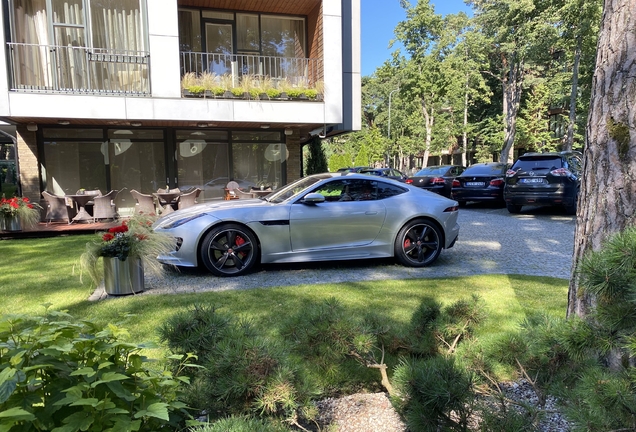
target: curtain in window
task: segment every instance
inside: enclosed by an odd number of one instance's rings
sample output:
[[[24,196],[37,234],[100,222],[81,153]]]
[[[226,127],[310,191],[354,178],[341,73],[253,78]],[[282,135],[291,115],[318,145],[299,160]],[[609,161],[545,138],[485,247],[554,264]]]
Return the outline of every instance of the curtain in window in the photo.
[[[145,55],[146,47],[146,38],[144,32],[140,0],[90,0],[92,35],[92,46],[96,55],[90,65],[93,84],[97,89],[131,92],[144,92],[149,88],[147,59]]]
[[[21,45],[15,46],[12,53],[15,73],[14,80],[14,86],[21,87],[51,88],[51,76],[49,72],[49,66],[48,49],[40,45],[49,45],[46,0],[14,0],[15,42],[22,44],[34,44],[32,45]]]

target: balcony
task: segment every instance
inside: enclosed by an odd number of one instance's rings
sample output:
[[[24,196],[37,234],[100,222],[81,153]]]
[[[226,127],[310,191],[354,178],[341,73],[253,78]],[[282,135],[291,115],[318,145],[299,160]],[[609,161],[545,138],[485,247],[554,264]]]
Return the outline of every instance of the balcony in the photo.
[[[226,91],[234,93],[243,90],[247,93],[257,91],[264,92],[269,89],[278,89],[283,91],[308,90],[322,94],[322,78],[323,74],[322,59],[296,58],[251,55],[203,53],[199,52],[181,52],[181,64],[182,88],[188,92],[195,86],[198,91],[219,96]]]
[[[18,92],[40,93],[87,94],[141,96],[150,96],[149,67],[149,53],[144,51],[128,51],[81,47],[28,44],[20,43],[7,43],[10,59],[10,71],[11,77],[10,90]]]

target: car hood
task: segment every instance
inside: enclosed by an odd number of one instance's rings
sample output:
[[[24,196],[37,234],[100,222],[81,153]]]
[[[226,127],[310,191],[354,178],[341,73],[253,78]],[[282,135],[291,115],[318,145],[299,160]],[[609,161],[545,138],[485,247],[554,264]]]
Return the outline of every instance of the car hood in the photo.
[[[243,199],[214,201],[205,203],[197,204],[188,208],[175,211],[161,217],[155,222],[154,226],[158,227],[167,225],[174,221],[191,217],[202,214],[209,214],[213,216],[215,212],[228,209],[251,208],[260,208],[273,206],[274,204],[262,199],[257,198],[253,199]]]

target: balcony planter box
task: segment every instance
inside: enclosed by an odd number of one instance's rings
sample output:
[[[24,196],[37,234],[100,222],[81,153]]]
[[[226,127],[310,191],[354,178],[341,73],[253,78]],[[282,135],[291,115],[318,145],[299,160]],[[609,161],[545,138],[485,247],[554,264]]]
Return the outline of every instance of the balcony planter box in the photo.
[[[226,90],[223,94],[222,96],[223,98],[232,99],[234,98],[234,96],[232,92],[228,90]]]
[[[129,257],[122,261],[116,257],[103,257],[104,267],[104,286],[105,292],[109,295],[127,295],[141,292],[144,288],[144,272],[141,258],[137,257]]]

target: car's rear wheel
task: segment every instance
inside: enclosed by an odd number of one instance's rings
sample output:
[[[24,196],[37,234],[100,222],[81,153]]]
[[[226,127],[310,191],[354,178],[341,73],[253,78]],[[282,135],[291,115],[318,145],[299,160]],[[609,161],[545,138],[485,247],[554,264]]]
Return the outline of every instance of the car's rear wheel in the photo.
[[[206,235],[200,246],[200,251],[201,259],[206,268],[212,273],[218,276],[239,276],[247,273],[253,268],[257,261],[259,253],[258,245],[256,237],[251,231],[242,226],[234,224],[226,224],[215,228]]]
[[[521,211],[522,206],[520,205],[516,205],[508,203],[506,203],[506,207],[509,212],[509,213],[516,214],[520,213]]]
[[[416,220],[408,223],[399,232],[395,242],[395,254],[398,260],[404,265],[412,267],[423,267],[435,261],[443,248],[442,237],[439,229],[433,222],[425,220]]]
[[[576,215],[579,190],[577,189],[575,196],[574,195],[573,203],[569,205],[565,205],[565,211],[567,215]]]

